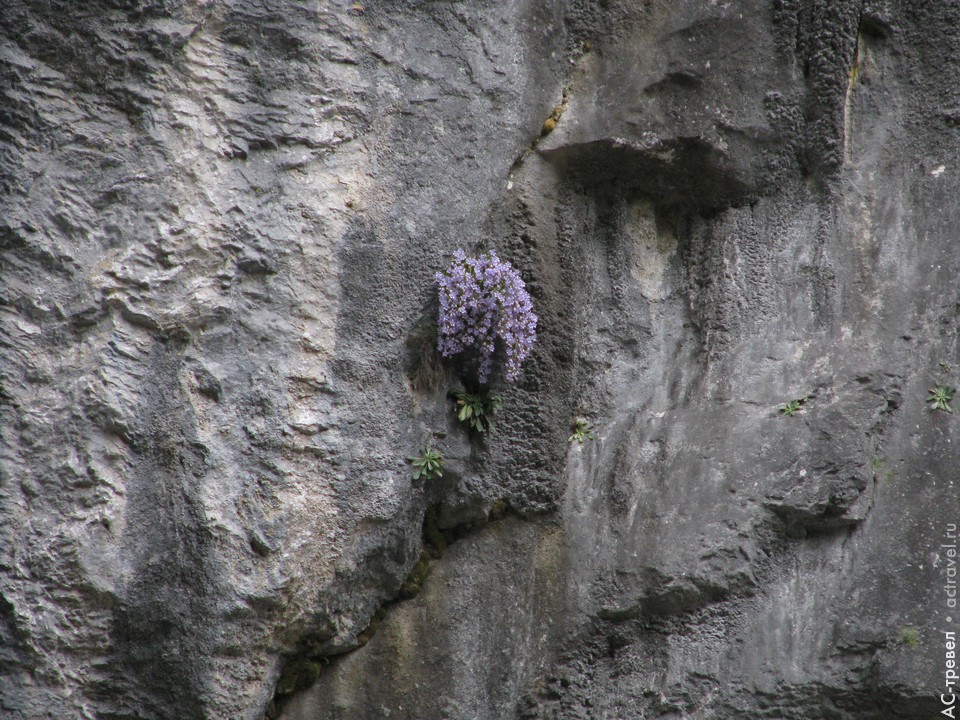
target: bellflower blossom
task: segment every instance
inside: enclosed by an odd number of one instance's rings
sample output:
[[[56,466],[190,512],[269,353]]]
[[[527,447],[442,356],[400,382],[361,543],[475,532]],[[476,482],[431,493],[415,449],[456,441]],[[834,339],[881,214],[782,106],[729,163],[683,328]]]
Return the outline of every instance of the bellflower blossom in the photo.
[[[509,382],[518,379],[522,363],[528,355],[536,338],[537,317],[533,311],[531,300],[519,273],[509,262],[501,261],[494,251],[474,257],[467,257],[463,250],[456,250],[452,264],[445,272],[438,272],[435,276],[439,292],[439,331],[438,351],[446,358],[475,347],[480,353],[479,381],[486,384],[492,370],[497,337],[502,341],[506,355],[506,377]]]

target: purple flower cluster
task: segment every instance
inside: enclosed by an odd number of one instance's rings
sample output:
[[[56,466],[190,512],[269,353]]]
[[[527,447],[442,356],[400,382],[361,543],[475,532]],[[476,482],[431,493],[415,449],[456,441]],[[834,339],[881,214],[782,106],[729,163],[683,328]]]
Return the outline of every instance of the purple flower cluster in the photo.
[[[447,270],[436,274],[440,302],[438,351],[446,358],[470,348],[477,348],[480,353],[479,381],[486,384],[492,370],[497,336],[502,340],[506,354],[506,379],[514,382],[519,376],[521,365],[529,353],[536,338],[537,317],[534,313],[530,297],[518,272],[509,262],[501,261],[494,251],[474,257],[467,257],[461,249],[454,254],[454,260]]]

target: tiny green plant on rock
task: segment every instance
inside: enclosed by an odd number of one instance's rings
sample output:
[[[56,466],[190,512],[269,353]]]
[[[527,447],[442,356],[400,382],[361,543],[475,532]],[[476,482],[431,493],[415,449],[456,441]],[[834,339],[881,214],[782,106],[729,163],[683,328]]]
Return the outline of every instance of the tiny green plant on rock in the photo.
[[[323,668],[328,661],[322,658],[318,659],[301,658],[292,661],[286,665],[278,681],[276,690],[279,695],[289,695],[308,688],[318,679]]]
[[[407,459],[414,466],[413,480],[418,480],[424,478],[428,480],[442,477],[442,468],[444,464],[441,454],[429,447],[424,448],[419,456],[412,456]]]
[[[574,421],[572,428],[573,432],[568,439],[568,443],[576,442],[581,445],[584,441],[594,439],[593,428],[585,418],[577,417]]]
[[[479,432],[484,432],[492,427],[492,414],[502,406],[502,398],[499,394],[490,392],[489,388],[480,388],[476,392],[458,391],[452,391],[448,394],[454,401],[458,419],[469,427]]]
[[[919,629],[913,626],[904,626],[898,629],[896,639],[898,644],[913,648],[917,647],[919,640]]]
[[[428,553],[424,551],[421,554],[418,561],[414,566],[398,592],[398,597],[402,600],[411,599],[419,594],[429,573],[430,557]]]
[[[884,479],[888,481],[893,479],[893,471],[889,466],[886,460],[881,457],[874,457],[871,461],[870,466],[876,480]]]
[[[490,521],[502,519],[506,515],[510,509],[509,503],[503,499],[498,499],[492,503],[489,513],[488,518]]]
[[[944,385],[937,385],[933,388],[929,389],[930,397],[927,398],[927,402],[932,403],[931,410],[939,410],[949,413],[953,413],[949,404],[954,398],[956,392],[954,388]]]
[[[791,417],[797,414],[801,407],[804,403],[806,399],[798,399],[789,401],[781,406],[779,409],[780,413],[786,416]]]

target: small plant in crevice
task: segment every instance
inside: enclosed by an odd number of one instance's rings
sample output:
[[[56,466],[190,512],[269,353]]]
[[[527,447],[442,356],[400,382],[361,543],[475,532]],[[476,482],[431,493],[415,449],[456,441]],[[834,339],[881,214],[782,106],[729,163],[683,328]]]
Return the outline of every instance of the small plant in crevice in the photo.
[[[779,408],[779,412],[783,415],[789,417],[795,416],[799,411],[806,400],[806,398],[791,400],[785,403]]]
[[[896,636],[896,640],[898,644],[906,646],[910,648],[916,648],[919,642],[919,629],[913,626],[904,626],[899,628]]]
[[[277,695],[290,695],[308,688],[316,682],[324,666],[330,663],[324,656],[318,658],[299,658],[290,662],[285,666],[276,686]]]
[[[930,395],[925,402],[931,403],[931,410],[936,410],[953,413],[949,403],[954,399],[956,390],[952,387],[939,384],[928,390]]]
[[[488,520],[492,521],[501,519],[507,515],[510,510],[510,504],[504,499],[497,499],[492,504],[488,516]]]
[[[893,478],[893,471],[889,466],[884,458],[880,457],[875,457],[871,460],[870,467],[873,472],[875,480],[885,479],[887,482]]]
[[[502,406],[502,397],[497,393],[493,393],[487,388],[479,388],[475,392],[463,391],[452,391],[448,394],[454,401],[458,420],[464,423],[470,428],[479,432],[485,432],[492,427],[492,414]]]
[[[952,367],[948,362],[944,361],[939,361],[939,365],[941,372],[948,373],[952,372]]]
[[[401,600],[407,600],[411,599],[419,594],[429,574],[429,569],[431,558],[428,552],[424,551],[420,554],[418,561],[411,570],[400,589],[397,596]]]
[[[564,88],[562,94],[562,99],[561,103],[554,107],[549,115],[545,120],[541,129],[541,138],[555,130],[567,106],[569,94],[569,90]]]
[[[439,298],[438,340],[437,347],[442,356],[448,358],[472,348],[479,353],[479,383],[485,386],[492,372],[498,341],[505,351],[507,381],[518,380],[522,364],[528,355],[536,338],[537,318],[529,295],[519,273],[509,262],[501,261],[494,251],[468,258],[463,250],[457,250],[449,267],[435,275]]]
[[[434,505],[427,508],[424,518],[422,530],[422,538],[423,548],[429,558],[438,559],[442,558],[448,545],[455,540],[455,533],[449,528],[443,529],[438,525],[439,506]]]
[[[360,647],[365,645],[376,635],[380,625],[387,614],[388,610],[387,604],[379,607],[372,617],[367,627],[357,635],[357,641]]]
[[[408,461],[413,465],[414,471],[412,476],[413,480],[418,480],[424,478],[428,480],[442,477],[442,469],[445,463],[440,453],[428,446],[423,448],[420,455],[408,457]]]
[[[572,427],[573,432],[568,438],[567,442],[571,444],[574,442],[581,444],[587,440],[594,440],[593,428],[589,422],[584,418],[578,417],[574,419]]]

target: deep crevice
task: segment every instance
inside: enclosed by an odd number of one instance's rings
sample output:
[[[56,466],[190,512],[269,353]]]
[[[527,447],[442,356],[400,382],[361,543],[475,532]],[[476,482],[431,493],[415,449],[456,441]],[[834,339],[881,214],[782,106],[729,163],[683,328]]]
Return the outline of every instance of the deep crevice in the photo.
[[[356,635],[356,645],[346,651],[324,654],[317,653],[311,649],[323,644],[301,640],[302,650],[287,657],[276,685],[273,698],[269,704],[265,716],[265,720],[274,720],[280,716],[284,707],[294,695],[309,688],[318,680],[325,669],[333,664],[338,658],[361,649],[375,636],[381,624],[392,608],[419,595],[429,575],[431,563],[442,558],[449,547],[460,540],[480,531],[492,522],[496,522],[516,513],[504,499],[493,502],[485,521],[466,522],[450,527],[441,527],[438,523],[440,503],[432,504],[425,510],[421,534],[422,549],[419,558],[399,588],[395,596],[385,602],[375,611],[366,627]]]

